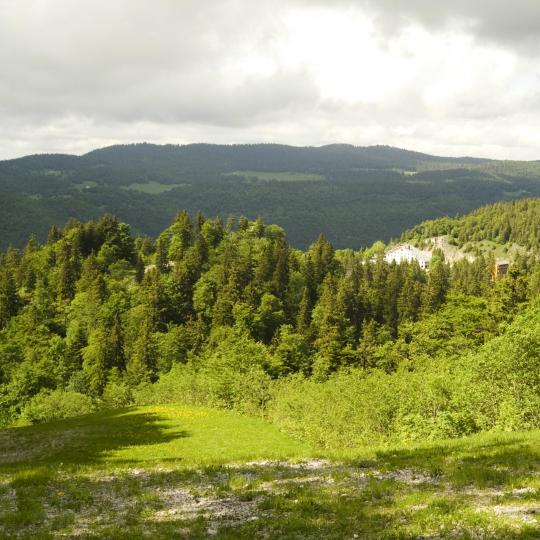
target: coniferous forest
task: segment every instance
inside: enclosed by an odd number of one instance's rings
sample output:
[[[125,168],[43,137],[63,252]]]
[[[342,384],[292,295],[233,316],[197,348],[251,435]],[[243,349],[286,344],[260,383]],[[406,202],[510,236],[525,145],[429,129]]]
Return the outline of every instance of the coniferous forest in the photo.
[[[34,155],[0,162],[0,249],[5,249],[11,244],[22,247],[32,233],[43,242],[51,225],[61,227],[72,217],[84,222],[109,212],[130,225],[134,233],[156,236],[171,222],[179,208],[227,219],[228,214],[254,219],[258,216],[285,229],[291,245],[305,250],[322,230],[337,248],[360,248],[378,240],[388,241],[399,237],[403,231],[427,219],[466,213],[488,203],[540,196],[540,165],[536,162],[502,161],[471,158],[446,158],[385,146],[364,147],[335,144],[318,147],[298,147],[274,144],[212,145],[208,144],[174,145],[130,144],[97,149],[81,156],[60,154]]]
[[[493,279],[494,256],[483,256],[449,265],[441,252],[435,252],[427,273],[416,263],[386,263],[382,243],[361,251],[336,250],[322,234],[305,252],[291,247],[282,228],[241,217],[225,221],[180,211],[172,224],[156,238],[132,236],[129,226],[110,215],[85,223],[71,221],[62,229],[53,227],[43,245],[31,238],[22,249],[9,248],[0,256],[0,417],[2,425],[32,423],[134,404],[177,402],[230,409],[265,417],[286,431],[323,447],[354,447],[360,444],[460,436],[493,429],[513,430],[540,426],[540,389],[538,347],[540,305],[535,299],[540,290],[540,260],[525,231],[534,229],[524,215],[537,221],[539,200],[489,206],[461,219],[427,223],[405,234],[409,239],[420,232],[455,235],[460,241],[477,238],[476,224],[495,213],[498,221],[482,231],[494,240],[523,242],[528,249],[514,259],[505,277]]]

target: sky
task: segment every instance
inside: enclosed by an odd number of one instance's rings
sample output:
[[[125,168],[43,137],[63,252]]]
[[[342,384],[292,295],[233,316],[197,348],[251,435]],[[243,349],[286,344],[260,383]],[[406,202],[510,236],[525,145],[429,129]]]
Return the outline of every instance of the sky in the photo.
[[[540,159],[540,2],[533,0],[219,0],[0,0],[0,160],[35,153],[55,152],[81,154],[92,149],[118,143],[143,142],[183,144],[195,142],[226,143],[273,142],[303,146],[342,143],[361,145],[385,144],[439,155],[488,157],[502,159]]]

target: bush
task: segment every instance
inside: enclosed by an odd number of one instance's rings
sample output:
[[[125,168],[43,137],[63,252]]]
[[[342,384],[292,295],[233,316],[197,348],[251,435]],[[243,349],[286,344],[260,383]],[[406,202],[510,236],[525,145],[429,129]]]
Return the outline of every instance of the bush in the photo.
[[[297,376],[278,382],[268,407],[268,415],[272,421],[294,435],[316,445],[331,449],[350,448],[381,443],[457,437],[477,431],[475,419],[464,405],[459,403],[457,390],[462,383],[458,373],[454,373],[441,359],[436,365],[414,372],[403,370],[390,374],[380,370],[369,372],[358,370],[337,374],[323,383]]]
[[[318,382],[298,376],[293,376],[277,383],[268,407],[268,415],[271,420],[295,436],[306,440],[315,445],[330,448],[356,447],[365,444],[383,442],[389,438],[394,428],[394,420],[398,407],[396,387],[396,378],[377,371],[367,375],[358,369],[348,373],[343,373],[335,375],[325,382]]]
[[[21,420],[26,423],[36,424],[90,413],[95,410],[92,400],[89,396],[76,392],[64,391],[59,389],[54,391],[45,390],[36,395],[26,404],[21,413]]]
[[[467,381],[461,390],[463,406],[476,416],[479,426],[483,430],[515,430],[540,428],[540,303],[537,302],[531,309],[516,318],[512,324],[508,326],[504,334],[488,342],[479,352],[464,359],[462,369]]]
[[[166,403],[183,403],[189,405],[202,405],[206,404],[207,393],[201,384],[194,369],[190,365],[176,364],[154,384],[147,383],[140,386],[133,390],[133,399],[137,405],[161,404]]]
[[[127,384],[122,382],[111,381],[107,383],[102,396],[102,403],[104,408],[111,409],[116,409],[126,407],[133,404],[133,394],[131,389]]]
[[[193,365],[174,365],[170,372],[161,376],[157,383],[142,385],[133,391],[135,404],[142,405],[168,403],[181,403],[191,405],[200,405],[224,408],[235,409],[248,414],[260,415],[269,398],[270,378],[260,369],[255,368],[242,372],[229,369],[222,369],[214,371],[207,369],[197,371]]]
[[[275,369],[273,359],[264,345],[255,341],[241,332],[228,328],[218,328],[213,334],[210,344],[203,353],[186,364],[175,364],[170,372],[162,375],[157,383],[139,388],[135,393],[136,404],[146,404],[172,402],[235,409],[248,414],[262,414],[270,395],[271,378],[267,372]]]

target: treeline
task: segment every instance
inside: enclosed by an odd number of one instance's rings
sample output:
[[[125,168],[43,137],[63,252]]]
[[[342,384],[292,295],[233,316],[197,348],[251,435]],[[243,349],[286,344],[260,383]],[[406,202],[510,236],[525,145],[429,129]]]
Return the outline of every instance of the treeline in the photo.
[[[515,243],[530,249],[538,250],[540,246],[540,199],[531,198],[512,202],[496,203],[483,207],[465,216],[453,218],[448,217],[424,222],[406,232],[402,237],[405,240],[427,239],[437,236],[450,236],[459,247],[463,246],[469,242],[479,242],[483,240],[490,240],[502,244]]]
[[[493,261],[479,257],[473,262],[461,261],[450,268],[440,253],[435,255],[427,274],[415,263],[398,265],[385,263],[382,249],[337,251],[322,235],[306,252],[291,248],[281,227],[241,218],[226,221],[179,213],[173,224],[155,239],[131,236],[129,226],[110,216],[84,224],[72,221],[61,230],[52,227],[45,245],[31,239],[22,251],[10,248],[0,256],[0,414],[4,426],[18,420],[35,421],[100,407],[163,399],[185,400],[273,415],[291,422],[291,411],[285,414],[285,403],[312,395],[313,388],[324,393],[348,373],[376,395],[377,380],[386,381],[455,361],[469,351],[476,351],[497,334],[540,289],[540,265],[535,254],[517,260],[503,280],[491,281]],[[391,430],[381,427],[378,436],[365,427],[364,439],[391,437]]]

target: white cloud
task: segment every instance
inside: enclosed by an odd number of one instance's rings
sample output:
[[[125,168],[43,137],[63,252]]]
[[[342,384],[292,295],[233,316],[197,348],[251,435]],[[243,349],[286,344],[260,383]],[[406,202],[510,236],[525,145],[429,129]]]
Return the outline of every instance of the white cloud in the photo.
[[[373,0],[317,2],[274,0],[269,2],[190,0],[114,0],[0,0],[0,126],[0,158],[47,151],[80,153],[105,144],[140,141],[183,143],[196,142],[280,142],[292,144],[323,144],[342,141],[357,144],[390,144],[434,153],[478,155],[505,158],[540,158],[537,136],[540,119],[538,84],[540,65],[537,55],[538,2],[516,1],[511,9],[498,0],[444,2]]]

